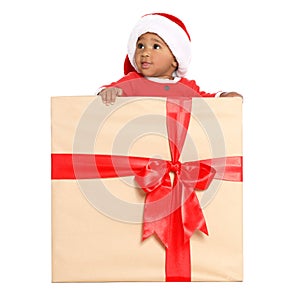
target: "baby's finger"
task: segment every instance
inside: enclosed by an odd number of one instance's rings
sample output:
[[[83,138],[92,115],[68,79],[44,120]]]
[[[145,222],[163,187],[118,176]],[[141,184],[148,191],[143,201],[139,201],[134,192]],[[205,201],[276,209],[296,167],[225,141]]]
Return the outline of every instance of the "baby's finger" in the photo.
[[[110,98],[109,93],[105,92],[102,96],[102,101],[106,106],[110,105],[110,99],[109,101]]]
[[[116,96],[112,97],[109,103],[109,104],[113,105],[115,102],[116,97],[114,97]]]
[[[123,90],[119,88],[117,90],[117,96],[122,96],[123,92]]]
[[[102,102],[106,102],[106,92],[107,91],[103,90],[99,93],[99,95],[101,98]]]
[[[117,88],[113,88],[115,89],[112,89],[110,95],[109,102],[112,106],[115,102],[116,100],[116,98],[118,95],[120,91],[121,90]],[[121,92],[122,94],[122,91]]]
[[[116,96],[117,92],[117,90],[115,89],[109,89],[108,91],[107,100],[108,104],[113,104],[115,101]]]

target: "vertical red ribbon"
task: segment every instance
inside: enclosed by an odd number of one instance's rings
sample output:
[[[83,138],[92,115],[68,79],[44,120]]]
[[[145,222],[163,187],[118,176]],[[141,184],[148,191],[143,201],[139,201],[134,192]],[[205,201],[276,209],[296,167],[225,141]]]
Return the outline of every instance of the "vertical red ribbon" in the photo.
[[[179,178],[181,170],[181,165],[179,160],[186,137],[190,120],[190,114],[193,100],[189,99],[180,100],[175,98],[176,99],[167,99],[167,126],[172,163],[172,167],[171,171],[174,173],[174,180],[173,184],[175,187],[172,192],[172,203],[174,207],[170,216],[168,225],[169,231],[168,246],[166,249],[166,281],[191,281],[190,245],[189,239],[187,240],[184,239],[184,229],[182,217],[182,208],[184,203],[177,203],[182,200],[182,185],[179,184]]]

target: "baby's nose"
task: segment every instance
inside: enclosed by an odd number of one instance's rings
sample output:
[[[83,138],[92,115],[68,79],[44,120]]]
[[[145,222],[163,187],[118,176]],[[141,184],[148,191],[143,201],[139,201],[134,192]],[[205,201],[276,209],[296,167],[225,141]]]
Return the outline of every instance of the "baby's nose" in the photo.
[[[150,51],[148,49],[144,49],[142,53],[142,56],[150,56]]]

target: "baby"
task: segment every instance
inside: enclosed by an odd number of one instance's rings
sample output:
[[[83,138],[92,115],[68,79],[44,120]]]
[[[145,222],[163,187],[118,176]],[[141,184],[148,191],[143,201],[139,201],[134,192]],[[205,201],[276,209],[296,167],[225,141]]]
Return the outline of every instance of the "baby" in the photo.
[[[147,96],[168,97],[172,96],[189,97],[242,97],[239,93],[233,92],[229,92],[207,93],[201,90],[194,80],[190,80],[184,77],[187,72],[191,57],[191,41],[190,36],[183,22],[176,17],[165,13],[154,13],[143,16],[132,30],[128,43],[128,52],[124,64],[124,72],[125,76],[109,85],[103,86],[101,91],[98,93],[101,97],[104,104],[108,105],[113,104],[118,96]]]

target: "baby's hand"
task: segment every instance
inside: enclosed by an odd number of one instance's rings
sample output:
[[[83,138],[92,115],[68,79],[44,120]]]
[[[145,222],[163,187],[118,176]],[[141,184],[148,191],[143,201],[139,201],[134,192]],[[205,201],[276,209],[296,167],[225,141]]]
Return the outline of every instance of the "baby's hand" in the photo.
[[[220,97],[239,97],[243,99],[243,96],[240,94],[236,92],[224,92],[220,94]]]
[[[105,105],[110,105],[114,104],[115,100],[117,96],[121,96],[123,94],[123,90],[119,88],[115,87],[111,87],[109,88],[104,89],[98,94],[101,96],[102,100]]]

